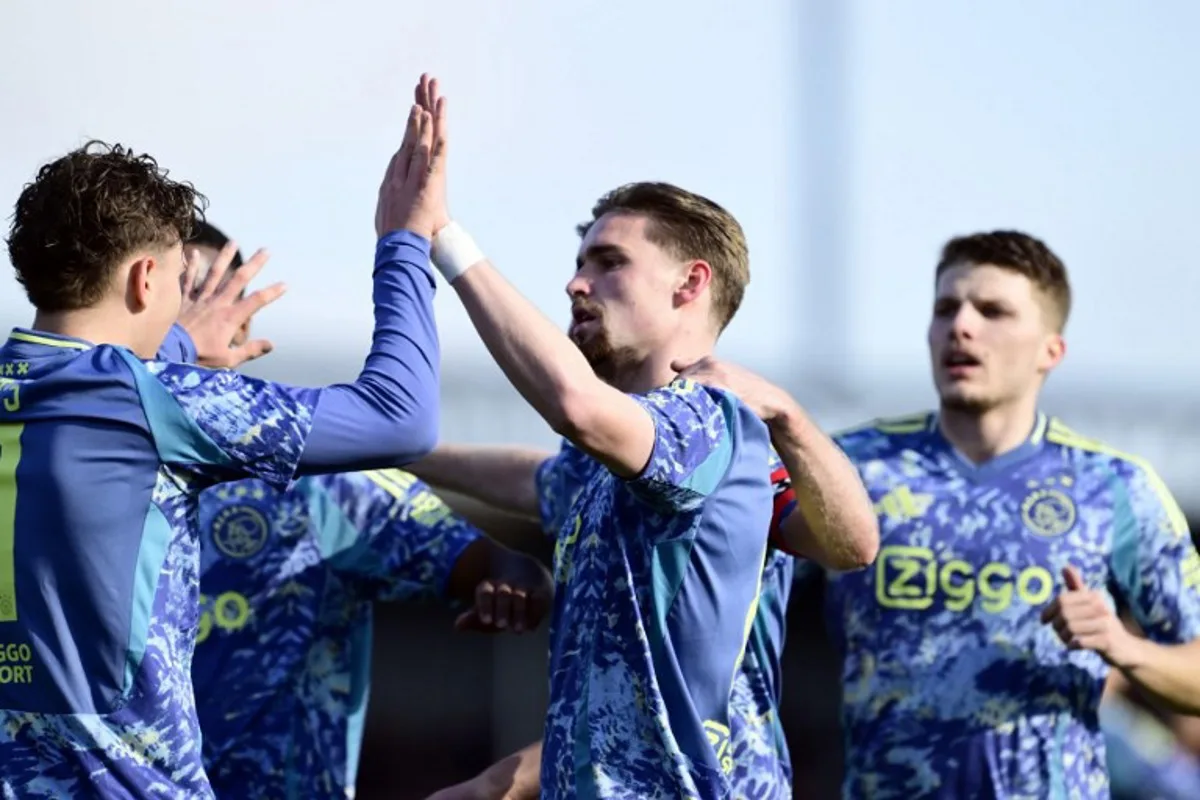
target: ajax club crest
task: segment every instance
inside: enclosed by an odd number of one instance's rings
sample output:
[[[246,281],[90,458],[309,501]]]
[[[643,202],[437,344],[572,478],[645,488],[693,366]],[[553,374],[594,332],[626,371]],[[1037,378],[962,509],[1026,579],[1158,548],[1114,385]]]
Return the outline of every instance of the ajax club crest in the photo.
[[[1021,514],[1025,527],[1040,537],[1055,537],[1063,535],[1073,528],[1077,519],[1077,512],[1075,504],[1069,494],[1057,486],[1069,487],[1073,481],[1067,476],[1057,479],[1052,478],[1041,482],[1031,482],[1030,491],[1023,500],[1021,506]]]

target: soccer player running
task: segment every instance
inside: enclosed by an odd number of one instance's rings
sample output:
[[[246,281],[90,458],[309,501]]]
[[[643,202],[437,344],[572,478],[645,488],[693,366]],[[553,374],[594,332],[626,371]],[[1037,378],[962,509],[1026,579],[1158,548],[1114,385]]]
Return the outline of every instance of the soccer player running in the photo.
[[[717,798],[730,793],[730,695],[757,605],[774,497],[769,471],[773,430],[730,394],[675,377],[672,362],[707,355],[740,303],[749,275],[745,238],[736,220],[714,202],[665,183],[625,185],[601,199],[584,229],[574,277],[566,284],[574,315],[568,338],[510,286],[446,212],[439,220],[433,259],[461,299],[484,342],[517,389],[565,440],[561,453],[549,462],[506,451],[490,462],[468,458],[457,465],[479,480],[460,480],[455,488],[469,493],[486,481],[503,479],[508,505],[531,515],[538,514],[537,486],[567,475],[583,489],[558,495],[555,565],[556,593],[551,629],[550,694],[539,778],[543,797],[656,798]],[[792,405],[776,425],[810,440],[814,474],[832,477],[820,487],[832,518],[845,513],[872,531],[875,526],[861,483],[844,457]],[[446,108],[431,85],[426,101],[443,121]]]
[[[398,469],[302,477],[286,492],[255,478],[209,488],[199,498],[201,615],[192,669],[206,770],[217,797],[342,798],[353,795],[369,687],[372,602],[441,600],[465,607],[456,624],[463,630],[534,630],[547,610],[552,589],[548,573],[536,561],[501,547],[455,514],[419,480]],[[206,222],[189,244],[189,267],[214,276],[205,285],[222,285],[241,260],[236,248],[218,229]],[[248,324],[237,337],[248,337]]]
[[[191,186],[170,180],[151,158],[117,147],[88,145],[43,167],[17,200],[8,240],[9,257],[37,312],[31,329],[16,328],[0,350],[0,643],[5,654],[0,685],[0,795],[20,797],[211,797],[201,762],[200,738],[189,673],[199,615],[196,498],[203,486],[248,475],[282,489],[296,474],[402,464],[425,453],[436,439],[438,356],[432,305],[434,282],[426,260],[434,222],[426,189],[441,173],[430,115],[414,108],[400,149],[389,165],[379,196],[374,291],[376,322],[372,351],[355,383],[315,389],[289,387],[189,365],[151,360],[182,309],[183,243],[191,230],[198,198]],[[215,303],[200,306],[198,328],[221,331],[214,352],[229,361],[233,333],[269,296],[258,294],[232,301],[266,259],[261,253]]]
[[[835,437],[855,462],[876,504],[883,542],[874,570],[827,574],[826,613],[842,656],[847,798],[1108,797],[1108,782],[1098,710],[1107,673],[1114,668],[1141,691],[1186,714],[1200,711],[1200,562],[1181,511],[1148,463],[1078,434],[1039,411],[1040,388],[1067,352],[1063,336],[1072,296],[1064,264],[1044,243],[1021,232],[1001,231],[954,239],[945,246],[935,274],[935,297],[928,337],[934,381],[940,397],[939,411],[877,422]],[[747,372],[709,362],[692,375],[750,399],[771,387]],[[1124,604],[1148,638],[1130,634],[1113,609]]]

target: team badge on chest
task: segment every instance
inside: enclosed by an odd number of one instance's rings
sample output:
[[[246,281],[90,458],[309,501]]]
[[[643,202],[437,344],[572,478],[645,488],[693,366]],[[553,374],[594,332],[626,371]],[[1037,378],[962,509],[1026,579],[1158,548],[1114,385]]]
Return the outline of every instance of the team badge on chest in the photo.
[[[259,510],[253,505],[239,503],[225,507],[214,516],[211,528],[212,541],[215,547],[228,557],[236,559],[248,559],[259,553],[266,544],[269,532],[267,521]],[[264,491],[257,487],[249,488],[243,485],[220,488],[217,495],[223,500],[250,499],[263,499]]]
[[[1021,517],[1026,528],[1037,536],[1048,538],[1060,536],[1070,531],[1075,525],[1077,518],[1077,511],[1075,503],[1068,491],[1074,481],[1068,476],[1060,476],[1038,481],[1031,481],[1027,484],[1028,492],[1021,504]]]

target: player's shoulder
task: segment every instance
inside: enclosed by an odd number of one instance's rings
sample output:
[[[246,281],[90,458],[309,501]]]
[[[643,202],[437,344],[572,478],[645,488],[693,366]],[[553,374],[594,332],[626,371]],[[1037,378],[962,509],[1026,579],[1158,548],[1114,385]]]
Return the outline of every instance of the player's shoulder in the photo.
[[[711,414],[727,412],[736,406],[740,401],[731,393],[726,390],[704,384],[688,378],[676,378],[671,383],[635,397],[645,403],[666,411],[678,409],[687,409]]]
[[[867,458],[885,458],[888,454],[911,447],[929,436],[936,423],[936,415],[930,410],[898,416],[876,418],[862,424],[832,433],[832,438],[852,459]]]
[[[1110,477],[1114,475],[1125,480],[1159,480],[1155,470],[1149,461],[1139,455],[1122,450],[1102,440],[1077,431],[1057,417],[1049,417],[1043,434],[1045,443],[1052,457],[1061,458],[1074,465],[1077,470],[1098,469]]]
[[[1099,439],[1081,434],[1057,418],[1051,416],[1047,423],[1044,435],[1046,445],[1052,457],[1059,458],[1072,465],[1077,475],[1092,476],[1099,482],[1110,485],[1115,479],[1124,485],[1136,507],[1145,503],[1166,509],[1176,527],[1182,530],[1186,525],[1182,512],[1165,482],[1149,461],[1142,456],[1119,449]]]

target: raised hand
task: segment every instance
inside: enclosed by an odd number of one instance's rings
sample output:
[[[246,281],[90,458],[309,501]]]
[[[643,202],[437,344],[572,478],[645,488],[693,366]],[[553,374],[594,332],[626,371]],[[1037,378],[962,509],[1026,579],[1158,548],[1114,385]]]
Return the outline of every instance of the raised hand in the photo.
[[[233,368],[271,352],[273,345],[266,339],[249,340],[239,344],[234,342],[258,311],[281,297],[286,287],[280,282],[243,296],[248,285],[267,263],[270,254],[261,249],[239,269],[228,272],[238,246],[231,240],[221,251],[200,283],[196,283],[199,259],[188,258],[183,281],[183,299],[178,322],[189,334],[197,350],[198,363],[209,368]]]
[[[407,230],[429,239],[449,221],[445,188],[445,166],[447,143],[445,98],[440,97],[436,81],[423,74],[414,91],[416,102],[411,109],[401,147],[390,161],[380,188],[376,216],[376,232],[379,237],[396,230]]]

